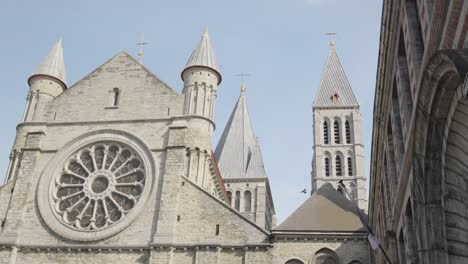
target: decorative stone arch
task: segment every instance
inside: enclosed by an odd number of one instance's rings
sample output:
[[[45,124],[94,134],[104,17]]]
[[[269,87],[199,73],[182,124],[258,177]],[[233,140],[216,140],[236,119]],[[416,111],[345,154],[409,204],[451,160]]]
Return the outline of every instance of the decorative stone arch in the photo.
[[[285,264],[304,264],[305,262],[301,260],[301,259],[297,257],[294,257],[290,259],[285,262]]]
[[[412,191],[413,218],[418,219],[419,223],[416,228],[416,234],[422,263],[452,263],[451,257],[456,255],[464,260],[468,259],[466,244],[459,247],[450,244],[457,232],[454,219],[450,219],[458,208],[467,206],[468,200],[458,197],[457,186],[468,184],[468,175],[459,175],[453,172],[448,173],[446,168],[450,169],[456,165],[447,163],[447,153],[451,154],[453,144],[450,144],[450,139],[462,126],[454,127],[457,113],[464,110],[468,103],[466,98],[467,88],[465,82],[468,69],[468,49],[446,50],[437,52],[430,60],[423,73],[420,88],[417,95],[415,108],[413,112],[413,122],[411,131],[412,149],[408,152],[412,161],[412,172],[413,176]],[[462,166],[468,167],[468,155],[458,160]],[[461,181],[451,187],[451,183],[457,180]],[[459,155],[466,155],[466,149],[464,153]],[[448,193],[448,188],[452,188]]]
[[[340,264],[342,263],[338,255],[332,250],[328,248],[322,248],[315,253],[311,259],[310,264]]]

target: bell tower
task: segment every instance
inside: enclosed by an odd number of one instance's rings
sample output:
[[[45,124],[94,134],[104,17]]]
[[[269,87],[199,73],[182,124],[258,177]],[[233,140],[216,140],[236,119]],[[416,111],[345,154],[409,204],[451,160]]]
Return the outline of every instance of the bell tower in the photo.
[[[364,148],[361,137],[361,117],[358,103],[344,71],[335,49],[333,41],[331,42],[327,61],[322,74],[320,85],[313,104],[313,121],[314,139],[312,167],[312,192],[314,192],[324,184],[328,182],[336,186],[341,179],[350,193],[349,199],[357,204],[360,209],[367,210],[366,181],[364,166]]]

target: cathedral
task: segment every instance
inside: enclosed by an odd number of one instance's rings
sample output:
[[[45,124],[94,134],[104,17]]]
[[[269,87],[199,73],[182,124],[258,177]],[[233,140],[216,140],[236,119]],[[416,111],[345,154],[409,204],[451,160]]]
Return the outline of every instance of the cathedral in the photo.
[[[17,264],[54,263],[138,263],[158,264],[210,263],[339,264],[370,264],[367,234],[359,216],[367,210],[366,184],[359,107],[332,42],[313,106],[314,150],[311,175],[312,193],[283,223],[275,223],[275,211],[269,179],[262,158],[261,147],[253,130],[254,124],[249,115],[246,90],[242,83],[238,100],[217,145],[212,146],[217,92],[222,93],[222,77],[208,33],[206,29],[181,72],[183,85],[179,91],[169,86],[126,52],[120,52],[71,86],[67,86],[61,39],[52,49],[28,80],[29,88],[24,114],[18,126],[4,185],[0,186],[0,263]],[[348,191],[337,188],[342,182]]]

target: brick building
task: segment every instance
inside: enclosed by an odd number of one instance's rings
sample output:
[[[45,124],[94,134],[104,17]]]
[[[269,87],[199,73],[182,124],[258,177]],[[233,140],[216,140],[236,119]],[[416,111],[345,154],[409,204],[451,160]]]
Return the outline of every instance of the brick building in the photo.
[[[459,0],[447,1],[408,0],[402,1],[388,1],[383,2],[381,34],[374,107],[374,116],[370,182],[369,215],[371,225],[393,263],[468,263],[468,110],[466,74],[468,70],[468,11],[468,1]],[[372,254],[373,263],[387,263],[379,249]]]

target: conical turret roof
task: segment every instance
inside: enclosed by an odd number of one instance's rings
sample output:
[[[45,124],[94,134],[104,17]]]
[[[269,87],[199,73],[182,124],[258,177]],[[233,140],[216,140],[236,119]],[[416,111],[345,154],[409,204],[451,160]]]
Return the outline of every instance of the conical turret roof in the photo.
[[[326,64],[323,71],[319,88],[313,103],[313,107],[348,107],[359,106],[345,73],[332,42],[330,48]]]
[[[182,73],[189,68],[197,66],[205,67],[209,68],[213,70],[218,74],[219,78],[219,84],[221,81],[221,75],[218,68],[215,55],[208,32],[206,27],[197,46],[193,51]]]
[[[223,178],[267,178],[258,141],[254,134],[247,106],[245,93],[243,90],[236,104],[215,150],[215,155]]]
[[[61,37],[58,41],[41,63],[36,69],[34,73],[30,76],[29,81],[33,76],[44,75],[49,76],[57,79],[63,83],[66,88],[66,82],[65,69],[63,53],[62,42]]]

